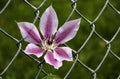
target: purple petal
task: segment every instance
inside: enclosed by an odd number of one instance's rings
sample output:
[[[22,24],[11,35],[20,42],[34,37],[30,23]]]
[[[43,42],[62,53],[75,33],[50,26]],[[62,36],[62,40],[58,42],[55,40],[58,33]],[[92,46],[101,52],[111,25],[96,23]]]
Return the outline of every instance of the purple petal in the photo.
[[[58,31],[55,37],[55,43],[58,44],[62,44],[72,39],[73,39],[77,32],[79,28],[80,20],[81,19],[76,19],[78,20],[73,20],[65,23]]]
[[[71,48],[67,47],[59,47],[57,48],[56,48],[54,52],[54,56],[57,60],[62,61],[64,60],[71,61],[73,60],[72,56],[72,52]]]
[[[55,59],[52,52],[47,52],[47,53],[44,58],[46,62],[47,63],[53,66],[54,66],[55,69],[60,69],[58,68],[62,66],[62,62]]]
[[[29,55],[32,54],[38,57],[38,58],[42,56],[44,52],[44,49],[41,48],[31,43],[32,44],[28,44],[24,52]]]
[[[55,33],[57,30],[58,23],[58,19],[56,13],[53,8],[52,6],[51,6],[47,8],[41,17],[40,22],[40,30],[45,39],[50,39],[51,38],[54,33],[55,35]]]
[[[23,38],[26,39],[24,40],[31,43],[40,44],[41,44],[41,39],[39,33],[37,29],[34,25],[33,23],[25,22],[21,22],[17,23]]]

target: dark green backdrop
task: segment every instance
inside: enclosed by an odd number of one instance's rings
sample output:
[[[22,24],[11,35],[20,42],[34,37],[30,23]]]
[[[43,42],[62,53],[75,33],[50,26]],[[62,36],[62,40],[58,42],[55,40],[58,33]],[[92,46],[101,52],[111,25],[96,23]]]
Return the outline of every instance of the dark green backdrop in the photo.
[[[16,23],[17,20],[19,22],[22,21],[32,22],[35,18],[34,14],[34,10],[30,7],[22,0],[12,0],[12,1],[9,6],[0,17],[0,27],[13,36],[18,39],[21,39],[21,35]],[[20,54],[4,75],[3,74],[3,79],[34,79],[37,72],[38,71],[37,64],[27,57],[21,52]],[[79,55],[79,59],[85,63],[85,64],[94,69],[96,68],[102,59],[105,54],[106,50],[105,43],[95,35],[94,34],[85,47],[80,53]],[[100,18],[95,23],[96,27],[96,31],[103,37],[107,40],[110,40],[113,36],[119,27],[120,25],[120,15],[116,14],[108,5],[107,7]],[[10,61],[14,55],[17,50],[16,42],[5,36],[4,34],[0,33],[0,72],[3,70]],[[97,72],[97,75],[98,79],[116,79],[120,73],[120,61],[110,54],[109,54],[101,67]],[[87,18],[92,21],[93,21],[98,14],[102,8],[105,2],[105,0],[78,0],[77,5],[77,9]],[[61,26],[65,21],[69,15],[72,9],[70,0],[47,0],[47,2],[42,7],[40,10],[40,16],[48,6],[52,5],[54,8],[57,14],[59,21],[59,26]],[[78,50],[82,45],[88,36],[91,31],[89,24],[82,19],[80,26],[80,28],[76,37],[72,40],[66,43],[70,46],[70,47],[76,50]],[[72,71],[68,78],[69,79],[92,79],[92,74],[88,71],[81,65],[77,63],[75,67]],[[46,72],[54,74],[59,76],[63,78],[71,66],[73,62],[67,62],[65,61],[63,65],[59,70],[55,70],[54,68],[47,64],[44,64],[43,67],[46,71]],[[116,38],[111,44],[112,44],[111,48],[119,57],[120,55],[120,33],[119,33]],[[119,10],[120,10],[120,1],[118,0],[110,0],[111,3]],[[43,0],[29,0],[33,5],[38,6],[42,1]],[[7,1],[8,0],[0,0],[0,8],[1,10]],[[75,19],[80,18],[79,14],[74,13],[71,19]],[[27,43],[23,42],[23,49],[25,48],[26,44]],[[45,75],[41,74],[40,74],[40,79]],[[39,19],[36,24],[37,27],[39,23]]]

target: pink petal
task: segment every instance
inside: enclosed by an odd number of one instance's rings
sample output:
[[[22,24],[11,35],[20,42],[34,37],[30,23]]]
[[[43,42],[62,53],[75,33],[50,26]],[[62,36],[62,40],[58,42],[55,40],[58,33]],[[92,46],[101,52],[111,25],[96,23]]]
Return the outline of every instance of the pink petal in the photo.
[[[33,23],[25,22],[21,22],[17,23],[23,38],[26,39],[24,40],[31,43],[40,44],[41,44],[41,39],[39,33],[37,29],[34,25]]]
[[[52,6],[51,6],[47,8],[41,17],[40,22],[40,30],[45,39],[50,39],[53,34],[55,34],[56,30],[57,32],[58,21],[56,13],[53,8]]]
[[[73,60],[72,56],[72,52],[71,48],[67,47],[59,47],[57,48],[56,48],[54,52],[54,56],[57,60],[62,61],[64,60],[71,61]]]
[[[38,57],[38,58],[42,56],[44,52],[44,49],[43,49],[39,47],[34,44],[30,43],[32,44],[28,44],[24,52],[29,55],[32,54]]]
[[[47,53],[44,58],[46,62],[47,63],[53,66],[54,66],[55,69],[60,69],[58,68],[62,66],[62,62],[55,59],[52,52],[47,52]]]
[[[77,32],[79,28],[80,20],[81,19],[76,19],[78,20],[73,20],[65,23],[58,31],[55,37],[55,43],[58,44],[62,44],[72,39],[73,39]]]

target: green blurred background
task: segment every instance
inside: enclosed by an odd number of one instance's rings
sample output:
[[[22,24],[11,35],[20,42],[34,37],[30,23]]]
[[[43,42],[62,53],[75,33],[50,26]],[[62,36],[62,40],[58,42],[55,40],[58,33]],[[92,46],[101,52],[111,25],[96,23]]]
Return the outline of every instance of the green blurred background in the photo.
[[[16,26],[16,21],[22,21],[33,22],[34,18],[35,18],[34,11],[31,7],[30,7],[22,0],[12,0],[11,4],[7,8],[1,16],[0,14],[0,27],[13,36],[18,39],[21,39],[21,35],[17,25]],[[36,74],[38,71],[37,64],[30,59],[21,52],[20,54],[14,62],[3,76],[3,79],[34,79]],[[93,34],[92,38],[89,41],[85,47],[80,53],[78,58],[88,66],[94,69],[96,68],[102,59],[105,54],[106,50],[105,43],[94,34]],[[103,37],[107,40],[110,40],[113,36],[119,27],[120,25],[120,15],[116,14],[108,5],[107,7],[100,18],[95,23],[96,27],[96,31]],[[5,36],[4,34],[0,33],[0,72],[2,72],[2,71],[10,61],[14,55],[17,50],[16,42]],[[120,61],[110,54],[109,54],[101,67],[97,72],[97,75],[98,79],[116,79],[120,73]],[[70,0],[47,0],[47,2],[42,7],[40,10],[40,16],[48,6],[52,5],[54,8],[57,14],[59,21],[59,27],[63,24],[69,15],[72,9]],[[105,2],[105,0],[78,0],[77,5],[77,9],[87,18],[92,21],[93,21],[98,14],[102,8]],[[80,26],[80,28],[75,38],[67,43],[70,47],[76,50],[78,50],[82,45],[88,36],[91,31],[91,30],[88,23],[87,23],[82,19]],[[81,65],[77,63],[71,73],[68,77],[68,79],[92,79],[92,74],[88,71]],[[66,62],[65,60],[62,67],[58,70],[54,69],[54,68],[47,64],[44,64],[43,67],[47,73],[51,73],[57,75],[62,79],[65,75],[71,66],[73,62]],[[120,33],[119,33],[116,38],[111,44],[112,44],[111,48],[119,57],[120,55]],[[120,1],[118,0],[110,0],[111,3],[119,10],[120,10]],[[43,1],[41,0],[29,0],[29,2],[36,6],[40,6],[38,5]],[[0,10],[1,10],[7,1],[8,0],[0,0]],[[72,19],[76,19],[81,17],[78,14],[74,13],[71,18]],[[41,78],[44,77],[44,74],[40,74],[40,75],[39,79],[43,79]],[[27,43],[23,42],[23,49],[25,48],[26,44]],[[37,27],[39,23],[39,19],[36,23]]]

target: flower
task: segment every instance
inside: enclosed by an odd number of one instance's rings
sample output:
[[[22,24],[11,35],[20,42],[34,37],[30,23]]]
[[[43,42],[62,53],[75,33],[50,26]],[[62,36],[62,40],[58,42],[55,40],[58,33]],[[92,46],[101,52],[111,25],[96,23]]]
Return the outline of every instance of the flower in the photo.
[[[19,28],[22,35],[22,36],[26,42],[30,42],[29,43],[26,47],[24,51],[24,53],[29,55],[31,54],[37,56],[38,58],[42,56],[44,53],[45,57],[44,55],[45,62],[53,66],[54,66],[55,69],[59,69],[62,65],[62,61],[64,60],[68,61],[72,61],[73,60],[72,53],[72,49],[68,47],[58,47],[59,45],[64,43],[70,40],[75,37],[76,34],[79,28],[80,20],[81,19],[72,20],[64,23],[58,30],[57,32],[58,23],[58,19],[55,11],[52,6],[51,6],[47,8],[41,17],[39,26],[41,34],[42,34],[43,38],[41,38],[41,37],[38,30],[37,29],[33,23],[25,22],[19,22],[17,23]]]

